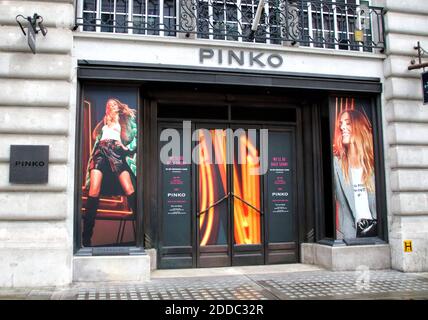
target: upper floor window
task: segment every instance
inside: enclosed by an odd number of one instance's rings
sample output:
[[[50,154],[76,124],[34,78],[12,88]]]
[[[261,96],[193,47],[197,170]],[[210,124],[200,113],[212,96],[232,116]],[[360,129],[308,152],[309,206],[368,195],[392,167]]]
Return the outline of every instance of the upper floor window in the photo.
[[[175,36],[176,12],[175,0],[81,0],[82,10],[81,19],[77,19],[78,24],[82,25],[83,31],[89,31],[119,33],[141,34],[150,35]]]
[[[85,31],[167,36],[220,40],[274,44],[287,44],[321,48],[372,52],[375,49],[384,50],[383,8],[369,6],[369,1],[361,0],[80,0],[76,25],[81,26],[80,30]],[[263,10],[256,30],[251,30],[259,4]]]
[[[358,0],[331,0],[327,1],[313,1],[307,2],[303,9],[305,18],[304,21],[305,25],[303,29],[305,42],[302,44],[307,46],[316,47],[362,51],[371,51],[374,44],[372,41],[372,28],[382,24],[381,16],[373,13],[377,11],[370,12],[368,1]],[[358,41],[355,35],[356,30],[361,31],[365,41]],[[380,42],[384,40],[379,38]],[[375,20],[379,18],[379,21]]]

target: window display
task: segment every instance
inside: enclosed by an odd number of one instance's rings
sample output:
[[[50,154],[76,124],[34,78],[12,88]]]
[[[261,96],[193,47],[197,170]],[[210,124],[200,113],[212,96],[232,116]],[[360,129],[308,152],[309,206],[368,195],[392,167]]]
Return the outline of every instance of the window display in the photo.
[[[336,239],[345,239],[377,236],[377,220],[376,203],[374,143],[370,106],[370,100],[341,97],[336,97],[335,102],[335,117],[333,143],[333,154],[334,188],[336,215]]]
[[[137,119],[137,90],[122,88],[108,88],[86,87],[84,93],[83,105],[82,182],[82,243],[84,247],[126,244],[135,243],[136,186]]]

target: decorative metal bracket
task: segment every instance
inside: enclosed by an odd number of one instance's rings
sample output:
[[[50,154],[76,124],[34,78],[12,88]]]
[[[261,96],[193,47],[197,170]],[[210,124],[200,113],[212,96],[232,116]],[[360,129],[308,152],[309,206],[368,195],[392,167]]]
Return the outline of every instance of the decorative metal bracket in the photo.
[[[33,54],[36,54],[36,36],[40,31],[45,37],[47,33],[47,30],[43,24],[43,17],[34,12],[33,17],[29,16],[25,18],[22,14],[17,15],[15,19],[20,28],[23,33],[27,38],[28,44]],[[26,32],[24,27],[19,19],[23,19],[28,22],[26,26],[28,31]]]
[[[46,36],[47,32],[47,30],[45,26],[44,28],[43,21],[43,17],[39,15],[36,13],[34,13],[32,18],[31,16],[25,17],[24,16],[20,14],[16,16],[16,21],[21,29],[23,33],[25,36],[27,35],[24,28],[22,24],[19,20],[19,18],[21,18],[28,21],[29,25],[30,26],[31,26],[36,34],[40,31],[41,33],[42,31],[43,36]],[[42,21],[37,22],[40,18],[41,20]],[[38,30],[37,28],[37,24],[39,28]]]
[[[418,51],[418,61],[419,63],[417,65],[415,59],[412,59],[410,63],[412,64],[409,67],[408,65],[408,70],[411,70],[423,68],[425,72],[425,67],[428,67],[428,62],[426,62],[422,63],[422,57],[428,57],[428,51],[427,51],[420,46],[420,42],[418,40],[417,44],[418,45],[413,48]]]

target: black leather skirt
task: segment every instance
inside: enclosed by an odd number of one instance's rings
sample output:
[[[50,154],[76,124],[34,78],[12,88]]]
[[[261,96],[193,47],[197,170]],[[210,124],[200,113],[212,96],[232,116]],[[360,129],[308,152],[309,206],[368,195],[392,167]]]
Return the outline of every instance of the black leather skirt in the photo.
[[[101,140],[98,144],[93,153],[89,168],[88,170],[97,169],[105,173],[108,171],[117,175],[128,169],[127,167],[122,147],[118,145],[116,140]]]

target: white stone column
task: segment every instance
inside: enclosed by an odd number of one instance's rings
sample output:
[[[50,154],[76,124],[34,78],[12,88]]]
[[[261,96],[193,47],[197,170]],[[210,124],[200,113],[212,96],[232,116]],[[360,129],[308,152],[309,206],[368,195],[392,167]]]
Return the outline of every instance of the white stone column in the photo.
[[[71,200],[73,196],[74,154],[72,140],[74,144],[74,130],[71,125],[75,122],[74,112],[70,107],[73,89],[71,82],[73,72],[71,58],[73,38],[71,29],[74,22],[74,9],[72,0],[50,1],[0,1],[0,173],[0,287],[59,286],[69,284],[72,278],[73,209]],[[9,166],[10,148],[11,144],[32,144],[49,145],[49,182],[45,185],[21,185],[9,183]],[[48,30],[46,38],[40,33],[36,35],[36,54],[31,53],[26,38],[15,21],[16,15],[31,16],[35,13],[41,15]]]
[[[389,241],[391,245],[392,268],[408,272],[428,271],[428,105],[422,105],[422,89],[420,77],[422,69],[409,71],[407,67],[416,55],[415,46],[419,40],[424,49],[428,49],[428,0],[383,0],[387,13],[385,17],[387,50],[387,58],[384,63],[385,82],[383,107],[386,167],[387,179]],[[413,252],[404,252],[404,240],[413,240]]]

